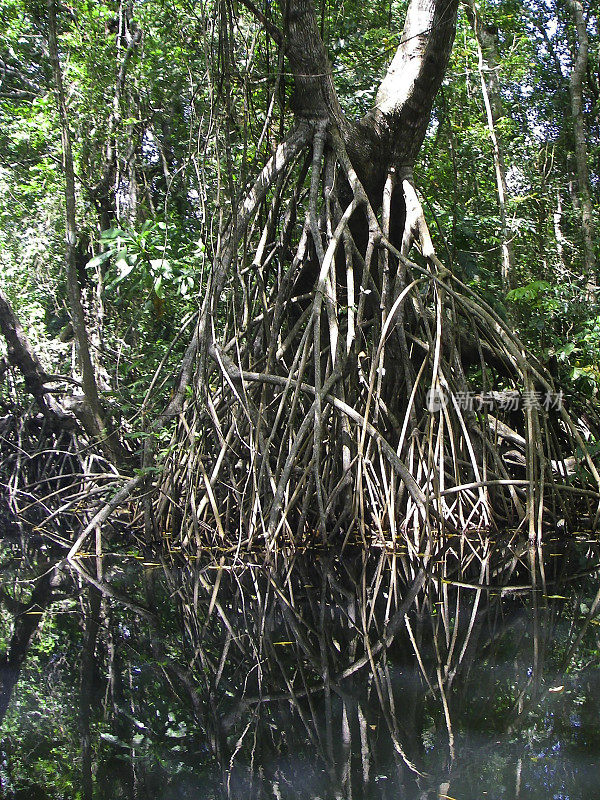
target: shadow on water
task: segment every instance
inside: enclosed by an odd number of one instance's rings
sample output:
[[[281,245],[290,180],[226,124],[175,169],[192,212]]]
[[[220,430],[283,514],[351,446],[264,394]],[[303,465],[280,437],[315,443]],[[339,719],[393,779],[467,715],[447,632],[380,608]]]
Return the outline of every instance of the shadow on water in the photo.
[[[0,795],[7,798],[295,798],[453,798],[461,800],[488,798],[591,798],[599,796],[597,776],[600,755],[598,585],[598,546],[591,542],[550,543],[541,562],[513,537],[497,542],[448,544],[437,557],[411,558],[407,552],[345,551],[342,559],[314,552],[279,557],[269,566],[167,556],[86,558],[71,564],[55,561],[41,548],[32,555],[5,541],[0,552],[2,573],[0,642],[2,741],[0,756]]]

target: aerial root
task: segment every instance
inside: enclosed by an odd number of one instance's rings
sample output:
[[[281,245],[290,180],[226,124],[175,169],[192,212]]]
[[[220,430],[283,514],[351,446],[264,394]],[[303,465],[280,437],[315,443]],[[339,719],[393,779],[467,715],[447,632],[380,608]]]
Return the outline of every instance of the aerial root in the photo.
[[[539,545],[545,526],[596,526],[600,507],[600,479],[585,438],[598,435],[591,411],[579,409],[573,398],[568,408],[547,370],[527,351],[506,322],[437,259],[412,177],[389,170],[377,214],[336,133],[323,122],[298,126],[261,172],[222,238],[194,333],[189,343],[169,408],[154,423],[152,434],[176,420],[170,446],[157,474],[156,437],[148,436],[139,473],[127,481],[75,433],[27,430],[16,415],[3,435],[11,453],[3,460],[1,515],[25,521],[76,556],[85,542],[122,504],[134,512],[134,520],[144,517],[147,538],[159,535],[172,548],[234,551],[260,546],[265,552],[319,542],[378,544],[387,548],[408,547],[412,558],[432,552],[457,535],[485,536],[499,528],[518,529]],[[391,198],[399,181],[404,202],[402,226]],[[392,241],[392,231],[404,228],[398,248]],[[420,252],[413,261],[407,257],[414,244]],[[136,517],[136,497],[144,494]]]
[[[549,374],[525,349],[505,322],[437,259],[412,180],[402,179],[406,210],[405,233],[399,250],[390,242],[390,196],[396,176],[389,174],[378,218],[336,134],[320,124],[279,152],[279,162],[267,166],[243,207],[245,215],[222,240],[226,243],[202,311],[199,367],[164,470],[157,516],[177,546],[265,547],[296,546],[311,541],[377,541],[391,547],[402,538],[421,552],[430,538],[503,526],[521,527],[533,539],[541,539],[543,523],[595,518],[600,498],[600,478],[585,445],[580,427],[565,407]],[[406,258],[413,240],[421,247],[420,264]]]

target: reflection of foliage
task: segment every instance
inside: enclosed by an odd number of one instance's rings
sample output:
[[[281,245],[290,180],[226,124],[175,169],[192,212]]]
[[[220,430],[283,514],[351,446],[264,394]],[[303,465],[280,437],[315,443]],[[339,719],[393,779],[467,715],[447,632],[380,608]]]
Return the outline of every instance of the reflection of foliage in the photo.
[[[46,615],[28,655],[26,665],[21,675],[19,687],[2,726],[4,764],[0,769],[0,779],[5,797],[20,796],[26,791],[29,797],[39,797],[40,787],[44,786],[50,797],[76,797],[79,773],[76,755],[78,751],[77,720],[77,661],[79,653],[77,626],[72,614],[76,608],[75,602],[67,601],[53,607],[51,614]]]

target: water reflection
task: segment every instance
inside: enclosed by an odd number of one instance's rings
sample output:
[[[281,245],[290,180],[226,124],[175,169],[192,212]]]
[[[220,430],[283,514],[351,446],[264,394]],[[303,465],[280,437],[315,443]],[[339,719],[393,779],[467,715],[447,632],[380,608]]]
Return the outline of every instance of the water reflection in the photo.
[[[485,798],[590,798],[596,794],[600,740],[599,718],[598,557],[595,544],[551,545],[541,568],[536,555],[509,539],[501,542],[445,543],[434,557],[409,557],[408,553],[345,551],[342,559],[327,554],[281,555],[269,566],[148,554],[144,560],[121,556],[87,558],[70,565],[53,561],[49,553],[24,554],[14,543],[1,549],[3,583],[0,646],[4,707],[0,786],[6,798],[220,798]]]

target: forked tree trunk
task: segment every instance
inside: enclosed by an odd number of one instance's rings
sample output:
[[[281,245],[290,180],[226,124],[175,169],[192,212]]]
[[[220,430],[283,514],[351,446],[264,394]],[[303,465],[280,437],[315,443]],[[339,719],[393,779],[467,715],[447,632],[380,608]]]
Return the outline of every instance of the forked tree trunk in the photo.
[[[498,379],[516,394],[524,389],[531,397],[555,391],[551,379],[494,311],[446,269],[436,257],[412,174],[449,59],[454,34],[458,0],[411,0],[400,44],[378,91],[373,109],[357,121],[343,114],[311,0],[290,0],[284,16],[282,42],[294,80],[294,126],[257,178],[221,236],[194,337],[188,348],[173,399],[161,421],[177,415],[181,423],[164,469],[157,520],[184,545],[235,541],[237,549],[263,541],[268,553],[283,541],[295,545],[317,535],[324,540],[374,537],[391,545],[403,538],[417,554],[432,554],[440,533],[486,528],[494,524],[527,526],[531,539],[541,538],[543,514],[555,519],[570,514],[558,483],[568,478],[562,451],[577,442],[589,471],[600,487],[600,478],[578,431],[564,408],[551,416],[530,401],[518,410],[517,432],[493,414],[474,412],[469,374],[480,371],[476,391],[488,392]],[[514,469],[502,457],[508,442],[521,450]],[[422,251],[417,264],[407,258],[414,244]],[[593,504],[600,496],[583,494]],[[258,225],[259,208],[266,223]]]
[[[374,107],[360,120],[350,120],[342,112],[333,82],[331,66],[316,23],[312,0],[290,0],[286,24],[285,49],[294,77],[293,107],[298,120],[322,119],[336,126],[358,178],[365,188],[373,209],[378,210],[382,203],[384,187],[390,173],[394,173],[393,212],[392,228],[400,228],[399,242],[406,254],[416,237],[428,256],[431,252],[431,243],[423,226],[420,205],[414,202],[413,170],[427,130],[434,101],[447,67],[454,38],[458,0],[413,0],[409,6],[399,47],[377,93]],[[403,197],[407,192],[409,196],[410,213],[408,219],[404,219]]]

